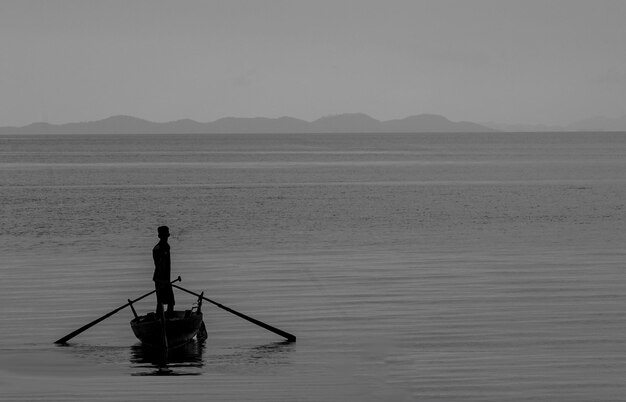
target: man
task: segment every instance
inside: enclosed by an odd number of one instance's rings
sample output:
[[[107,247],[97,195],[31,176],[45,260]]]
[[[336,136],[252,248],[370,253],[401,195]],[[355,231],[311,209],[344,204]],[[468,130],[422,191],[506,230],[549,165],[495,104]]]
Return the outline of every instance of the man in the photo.
[[[159,318],[163,313],[163,304],[168,304],[167,313],[173,312],[175,303],[170,277],[171,270],[170,251],[170,247],[167,241],[169,237],[169,228],[166,226],[160,226],[157,230],[160,241],[153,249],[153,258],[155,266],[153,280],[155,283],[157,298],[157,304],[156,313]]]

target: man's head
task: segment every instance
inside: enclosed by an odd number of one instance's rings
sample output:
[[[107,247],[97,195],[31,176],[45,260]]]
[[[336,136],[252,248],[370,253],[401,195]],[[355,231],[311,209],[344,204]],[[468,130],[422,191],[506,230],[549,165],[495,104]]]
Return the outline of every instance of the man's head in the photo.
[[[169,228],[166,226],[161,226],[157,228],[158,233],[158,237],[161,239],[168,240],[166,239],[170,236],[169,232]]]

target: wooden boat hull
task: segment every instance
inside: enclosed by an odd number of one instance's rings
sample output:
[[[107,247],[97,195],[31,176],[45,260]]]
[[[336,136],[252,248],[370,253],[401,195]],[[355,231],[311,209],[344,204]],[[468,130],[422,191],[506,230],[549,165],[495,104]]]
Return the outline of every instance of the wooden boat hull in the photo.
[[[163,321],[156,316],[156,314],[152,313],[134,318],[130,323],[132,329],[136,337],[145,345],[157,348],[175,348],[184,345],[189,342],[200,333],[205,332],[203,321],[203,317],[201,312],[182,311],[177,311],[166,315],[165,324],[165,330],[163,327]]]

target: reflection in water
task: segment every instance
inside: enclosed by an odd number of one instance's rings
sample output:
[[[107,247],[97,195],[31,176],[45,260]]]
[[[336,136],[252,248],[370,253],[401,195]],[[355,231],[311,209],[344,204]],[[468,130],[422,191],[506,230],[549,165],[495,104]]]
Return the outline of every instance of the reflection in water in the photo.
[[[232,371],[251,370],[256,371],[261,365],[265,373],[271,367],[290,363],[290,355],[296,345],[290,341],[278,342],[252,347],[240,347],[229,349],[227,353],[214,352],[204,357],[206,350],[205,342],[199,342],[195,340],[183,346],[169,351],[151,348],[138,344],[131,347],[131,366],[135,369],[141,369],[141,371],[133,373],[132,376],[165,376],[202,375],[205,371],[216,369],[220,371],[225,370]]]
[[[91,345],[86,344],[56,345],[54,350],[60,352],[64,355],[85,361],[88,367],[109,368],[117,372],[122,367],[128,368],[130,363],[131,376],[195,376],[214,371],[223,372],[235,372],[252,374],[262,372],[266,374],[292,363],[292,357],[295,350],[296,344],[288,341],[257,345],[226,346],[219,342],[209,347],[206,342],[193,341],[169,351],[148,347],[140,343],[134,345],[130,347]],[[59,370],[59,359],[55,358],[55,370]]]
[[[226,348],[211,354],[211,357],[205,361],[206,366],[204,370],[215,370],[220,372],[241,373],[253,374],[261,372],[268,374],[279,368],[292,363],[292,357],[296,343],[286,341],[284,342],[278,342],[252,347],[246,346]]]
[[[128,350],[126,347],[114,346],[91,345],[87,344],[66,344],[62,345],[54,345],[56,350],[60,351],[67,355],[73,356],[80,359],[96,363],[99,365],[116,365],[127,359]]]
[[[199,342],[195,340],[180,347],[170,350],[153,348],[138,344],[131,347],[131,363],[133,367],[142,368],[149,368],[150,371],[131,374],[140,376],[157,375],[199,375],[202,373],[198,369],[202,368],[203,364],[202,355],[205,347],[204,342]]]
[[[265,345],[254,347],[248,350],[247,353],[243,352],[243,356],[247,356],[248,362],[263,362],[261,361],[276,363],[283,361],[287,354],[292,351],[295,346],[295,342],[285,341],[280,342],[276,342]]]

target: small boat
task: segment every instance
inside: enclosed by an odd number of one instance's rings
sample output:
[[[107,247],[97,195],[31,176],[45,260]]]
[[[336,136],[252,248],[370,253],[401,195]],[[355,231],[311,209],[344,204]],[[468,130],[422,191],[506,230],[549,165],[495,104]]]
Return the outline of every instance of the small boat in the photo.
[[[156,292],[155,289],[133,300],[128,299],[127,303],[98,318],[57,340],[54,344],[65,345],[71,339],[130,305],[134,317],[130,323],[133,331],[137,338],[146,346],[160,348],[166,350],[182,346],[194,339],[201,341],[205,340],[207,336],[201,310],[202,301],[205,300],[222,309],[254,324],[283,337],[289,342],[296,342],[296,336],[239,312],[203,296],[204,293],[198,294],[173,283],[181,281],[181,276],[171,282],[172,286],[198,297],[197,307],[193,307],[189,310],[172,312],[163,314],[159,317],[154,312],[139,317],[133,304]]]
[[[202,299],[198,299],[198,305],[190,310],[180,311],[176,311],[165,313],[160,317],[153,312],[138,317],[131,303],[131,308],[135,316],[130,323],[132,329],[135,335],[144,345],[155,348],[173,349],[184,345],[196,338],[200,341],[206,340],[207,335],[201,310]]]

